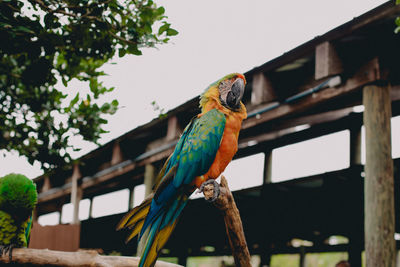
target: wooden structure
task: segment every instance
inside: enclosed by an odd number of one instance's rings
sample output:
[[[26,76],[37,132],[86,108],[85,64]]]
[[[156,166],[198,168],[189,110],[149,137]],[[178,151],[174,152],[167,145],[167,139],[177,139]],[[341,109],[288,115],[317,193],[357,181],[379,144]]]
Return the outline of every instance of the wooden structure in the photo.
[[[392,263],[394,255],[394,230],[400,231],[398,216],[394,209],[399,203],[398,186],[400,161],[394,160],[394,172],[390,166],[393,162],[390,155],[390,116],[400,115],[400,35],[394,34],[394,19],[400,12],[400,7],[390,1],[264,64],[245,73],[248,83],[244,97],[249,116],[243,123],[236,159],[258,153],[265,153],[264,185],[233,193],[242,216],[244,228],[250,253],[261,255],[262,264],[266,264],[271,254],[280,253],[302,253],[324,251],[348,251],[352,266],[361,266],[361,252],[364,248],[364,214],[366,219],[365,238],[367,250],[367,261],[386,255]],[[75,209],[74,223],[78,223],[77,214],[79,200],[126,188],[133,192],[135,186],[145,183],[149,191],[160,166],[173,149],[183,128],[194,115],[199,113],[197,97],[168,112],[166,118],[156,119],[125,134],[80,158],[80,164],[69,171],[61,170],[50,177],[44,176],[35,179],[39,189],[38,215],[60,210],[63,204],[73,202]],[[271,151],[276,148],[343,130],[350,130],[350,168],[280,183],[271,183]],[[222,219],[203,200],[192,200],[185,210],[177,228],[163,252],[164,256],[178,256],[182,265],[189,256],[230,255],[222,220],[220,226],[213,227],[200,216],[204,212],[216,217],[214,222]],[[95,219],[91,218],[81,222],[81,248],[101,248],[106,251],[117,250],[129,255],[137,248],[134,241],[126,247],[123,243],[125,233],[114,233],[114,227],[122,215],[118,214]],[[360,130],[364,123],[367,131],[367,164],[365,172],[361,163]],[[324,242],[332,235],[348,236],[349,244],[329,245]],[[294,237],[312,241],[312,246],[303,248],[294,247],[290,242]],[[189,229],[195,225],[203,225],[207,230],[197,232],[193,238],[188,239]],[[380,238],[391,244],[385,252],[378,252]],[[365,115],[353,112],[353,107],[365,103]],[[378,210],[382,209],[386,219],[379,219]],[[373,234],[371,228],[385,231]],[[203,247],[213,247],[213,251],[205,251]],[[382,142],[374,146],[375,141],[382,138]],[[378,157],[371,157],[369,153],[377,153]],[[365,179],[365,207],[364,213],[364,184]]]

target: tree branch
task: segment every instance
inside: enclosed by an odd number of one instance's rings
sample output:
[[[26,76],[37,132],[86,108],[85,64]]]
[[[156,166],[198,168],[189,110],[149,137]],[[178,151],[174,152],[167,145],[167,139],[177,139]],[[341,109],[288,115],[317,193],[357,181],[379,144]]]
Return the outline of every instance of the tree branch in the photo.
[[[12,262],[20,264],[27,264],[27,263],[39,266],[47,265],[56,266],[66,266],[81,267],[85,266],[114,267],[127,267],[138,266],[140,258],[136,257],[108,256],[103,256],[92,250],[88,251],[83,250],[75,252],[67,252],[42,249],[15,248],[12,252]],[[182,267],[182,266],[170,263],[160,261],[156,261],[155,267]],[[8,254],[0,256],[0,263],[10,263]]]
[[[226,178],[222,174],[221,178],[220,189],[220,193],[217,199],[213,202],[216,207],[221,210],[224,218],[227,236],[228,236],[229,242],[235,262],[235,266],[246,267],[251,267],[250,259],[250,255],[244,233],[239,211],[237,207],[232,194],[228,186]]]

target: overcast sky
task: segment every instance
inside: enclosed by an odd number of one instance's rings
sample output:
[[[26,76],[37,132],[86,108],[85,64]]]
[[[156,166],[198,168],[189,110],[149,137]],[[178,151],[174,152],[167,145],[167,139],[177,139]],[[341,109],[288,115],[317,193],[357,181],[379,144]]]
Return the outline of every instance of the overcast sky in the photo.
[[[157,49],[145,49],[142,56],[127,56],[122,59],[116,58],[113,65],[108,63],[103,69],[110,75],[103,79],[105,84],[117,88],[107,97],[118,99],[122,108],[113,116],[109,118],[109,125],[105,128],[111,132],[105,135],[100,142],[104,143],[136,127],[149,121],[156,116],[150,103],[155,100],[165,110],[171,109],[200,94],[210,83],[231,72],[245,72],[270,60],[293,48],[346,22],[385,2],[381,0],[339,0],[335,1],[319,0],[293,1],[249,1],[219,0],[186,1],[167,0],[155,2],[165,7],[167,15],[173,27],[179,31],[179,35],[173,38],[169,44],[161,46]],[[18,172],[33,178],[42,173],[38,164],[30,166],[24,158],[20,158],[15,154],[5,153],[6,156],[0,155],[0,176],[13,172]],[[78,156],[95,148],[96,146],[82,143],[83,151]],[[79,84],[70,84],[79,90],[84,86]]]

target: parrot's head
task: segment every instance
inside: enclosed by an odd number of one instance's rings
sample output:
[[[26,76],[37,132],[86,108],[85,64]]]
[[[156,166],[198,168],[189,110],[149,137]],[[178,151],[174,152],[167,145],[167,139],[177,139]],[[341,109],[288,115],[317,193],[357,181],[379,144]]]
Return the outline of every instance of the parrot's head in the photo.
[[[243,96],[246,83],[246,80],[243,74],[237,73],[233,73],[225,76],[221,79],[211,84],[201,96],[200,107],[204,110],[208,103],[212,102],[216,102],[215,104],[219,105],[231,111],[236,112],[245,112],[245,107],[241,101]]]
[[[36,185],[28,178],[21,174],[16,174],[12,173],[0,178],[0,210],[3,210],[11,214],[15,217],[23,220],[28,219],[36,205],[37,201],[37,196]]]

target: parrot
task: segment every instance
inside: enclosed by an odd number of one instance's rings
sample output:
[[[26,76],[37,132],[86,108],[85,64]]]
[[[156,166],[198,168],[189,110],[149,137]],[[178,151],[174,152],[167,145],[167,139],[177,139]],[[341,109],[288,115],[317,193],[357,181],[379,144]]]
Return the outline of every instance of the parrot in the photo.
[[[179,217],[189,199],[190,195],[204,183],[209,180],[218,178],[225,169],[238,150],[238,138],[242,122],[247,116],[245,105],[241,101],[243,96],[246,83],[245,75],[238,73],[233,73],[227,75],[210,85],[200,97],[199,104],[202,112],[191,120],[182,133],[172,153],[166,161],[157,177],[153,192],[146,197],[141,204],[135,207],[125,215],[117,225],[115,230],[130,229],[130,233],[126,239],[126,244],[138,234],[138,240],[144,244],[141,254],[139,266],[144,267],[154,266],[157,258],[162,248],[168,240],[176,225]]]
[[[15,247],[28,247],[30,234],[32,225],[33,211],[37,203],[37,193],[35,183],[24,175],[12,173],[0,178],[0,256],[8,252],[9,254],[10,262],[12,259],[12,249]]]

